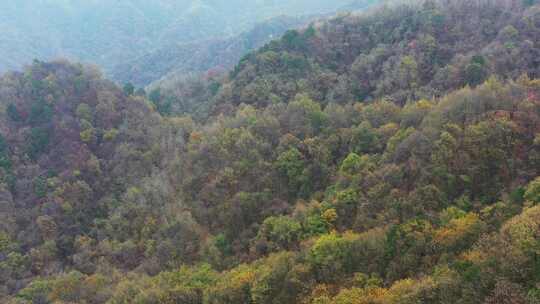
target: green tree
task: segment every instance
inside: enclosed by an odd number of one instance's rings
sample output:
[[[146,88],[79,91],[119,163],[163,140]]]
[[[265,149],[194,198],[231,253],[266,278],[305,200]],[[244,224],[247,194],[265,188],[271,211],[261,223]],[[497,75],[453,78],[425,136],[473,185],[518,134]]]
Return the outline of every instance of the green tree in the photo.
[[[465,68],[465,79],[466,83],[473,87],[479,85],[484,82],[487,78],[486,61],[483,56],[477,55],[473,56],[469,64]]]
[[[260,239],[264,239],[271,243],[272,250],[281,249],[289,250],[301,239],[302,228],[299,222],[287,216],[280,216],[278,217],[269,217],[265,219],[259,230],[258,237]]]
[[[528,201],[533,204],[539,204],[540,202],[540,177],[537,177],[537,178],[530,182],[526,189],[524,196],[524,198]]]
[[[123,88],[123,91],[126,96],[132,96],[134,93],[135,89],[134,85],[130,83],[126,83]]]
[[[366,160],[355,153],[350,153],[343,161],[340,168],[340,171],[345,174],[351,175],[358,174],[361,169],[362,169],[364,165]]]
[[[53,111],[52,107],[44,102],[40,101],[41,102],[36,102],[32,104],[28,120],[32,125],[36,125],[50,122],[52,118],[53,115]]]
[[[304,172],[306,165],[304,158],[302,154],[297,148],[291,148],[287,151],[286,151],[279,155],[276,164],[278,169],[283,176],[286,177],[291,193],[299,195],[302,189],[302,188],[306,186],[307,178]]]
[[[10,119],[14,122],[18,122],[22,121],[22,118],[15,104],[11,103],[10,103],[7,108],[7,114]]]
[[[28,152],[31,158],[35,158],[39,156],[39,155],[47,150],[50,142],[50,133],[49,129],[41,127],[37,127],[30,130],[30,134]]]

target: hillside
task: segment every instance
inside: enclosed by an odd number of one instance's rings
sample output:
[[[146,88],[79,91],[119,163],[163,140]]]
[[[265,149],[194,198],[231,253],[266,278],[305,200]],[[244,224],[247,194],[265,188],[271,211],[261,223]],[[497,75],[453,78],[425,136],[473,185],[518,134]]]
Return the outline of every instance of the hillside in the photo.
[[[174,79],[190,73],[199,74],[211,71],[228,71],[246,54],[259,48],[269,42],[282,36],[288,30],[306,27],[310,22],[322,18],[323,14],[311,15],[304,14],[296,16],[285,15],[272,18],[259,22],[248,30],[232,37],[218,37],[187,42],[181,41],[172,44],[168,44],[134,59],[123,62],[114,66],[109,73],[114,80],[120,83],[131,83],[138,87],[154,86],[161,81],[165,80],[169,82]],[[365,9],[375,4],[377,0],[359,0],[329,11],[329,15],[339,11],[353,11]],[[291,12],[284,10],[288,15]]]
[[[214,113],[226,111],[241,103],[262,106],[291,100],[299,93],[307,94],[321,104],[337,103],[344,104],[354,101],[371,101],[383,98],[401,105],[413,100],[437,98],[466,85],[473,86],[480,84],[492,75],[514,79],[524,73],[534,78],[540,74],[540,41],[535,17],[538,13],[531,8],[524,17],[522,9],[512,11],[490,3],[467,6],[461,3],[444,9],[427,5],[423,12],[419,12],[414,5],[400,6],[401,11],[397,11],[390,6],[368,14],[343,14],[326,22],[316,23],[305,29],[288,31],[284,36],[243,57],[227,79],[220,76],[206,75],[202,78],[183,75],[176,81],[173,76],[153,85],[152,89],[159,88],[162,92],[154,102],[161,103],[160,112],[189,113],[196,117],[207,118],[210,108],[214,107]],[[470,20],[464,23],[463,18]]]
[[[273,42],[244,58],[232,73],[231,96],[226,96],[225,101],[233,100],[236,105],[241,103],[265,105],[272,101],[276,102],[289,100],[299,93],[306,93],[321,103],[345,103],[351,100],[374,100],[383,97],[402,105],[408,101],[441,96],[451,90],[467,85],[475,86],[493,75],[514,78],[525,72],[533,78],[540,74],[540,48],[536,20],[537,12],[532,9],[525,14],[519,9],[510,10],[489,2],[473,1],[468,6],[462,3],[450,6],[443,10],[427,3],[421,13],[414,5],[402,6],[400,11],[390,8],[365,16],[352,14],[343,16],[302,31],[290,31],[279,41]]]
[[[0,78],[0,302],[11,304],[46,303],[338,304],[391,303],[540,303],[540,68],[537,55],[540,38],[540,5],[535,1],[438,1],[388,5],[363,14],[346,14],[291,31],[244,57],[227,76],[186,77],[146,93],[129,86],[119,88],[91,67],[61,61],[32,63],[24,71],[7,73]]]
[[[350,2],[349,0],[328,1],[324,0],[267,1],[167,0],[146,1],[138,0],[118,0],[112,1],[100,0],[86,1],[64,0],[20,0],[16,1],[1,1],[0,6],[0,28],[3,34],[0,38],[0,73],[12,69],[18,69],[34,59],[45,60],[55,59],[61,57],[99,65],[109,72],[117,65],[150,54],[155,51],[168,49],[180,44],[234,36],[251,29],[254,25],[267,19],[286,14],[292,17],[333,12]]]
[[[112,69],[111,77],[120,83],[131,83],[137,87],[144,87],[161,80],[168,80],[190,73],[205,73],[210,70],[223,71],[230,69],[239,61],[242,56],[262,46],[266,43],[281,36],[287,30],[301,27],[307,24],[313,17],[293,17],[281,16],[257,24],[248,31],[230,38],[218,38],[179,44],[174,46],[169,45],[142,56],[116,66]]]

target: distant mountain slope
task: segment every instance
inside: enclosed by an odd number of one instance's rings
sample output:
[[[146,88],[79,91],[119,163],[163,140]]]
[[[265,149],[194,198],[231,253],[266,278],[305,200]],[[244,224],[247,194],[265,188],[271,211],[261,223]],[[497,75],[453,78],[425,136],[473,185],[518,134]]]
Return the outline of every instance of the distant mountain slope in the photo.
[[[110,73],[113,79],[121,83],[129,82],[138,87],[143,87],[161,79],[170,79],[183,76],[186,74],[204,72],[211,69],[223,70],[233,67],[243,55],[263,45],[270,40],[280,37],[286,30],[299,27],[306,24],[312,18],[306,17],[289,17],[284,16],[274,18],[256,25],[250,30],[234,37],[211,39],[173,45],[168,46],[115,66]]]
[[[205,39],[186,43],[181,41],[167,45],[140,57],[119,64],[113,67],[109,73],[114,80],[123,83],[129,82],[139,87],[143,87],[160,80],[165,79],[169,81],[174,78],[183,77],[187,74],[205,72],[211,69],[229,69],[235,65],[242,56],[262,46],[266,43],[281,36],[287,30],[306,26],[309,22],[323,17],[323,15],[311,15],[291,16],[283,15],[257,23],[254,27],[240,34],[229,37],[219,37],[212,39]],[[364,9],[378,2],[378,0],[356,0],[344,6],[332,9],[328,8],[329,14]]]
[[[168,45],[235,35],[251,28],[256,23],[269,18],[285,14],[292,16],[328,12],[346,4],[348,0],[327,1],[323,0],[269,1],[217,0],[159,0],[153,1],[131,0],[99,0],[87,1],[65,0],[9,0],[0,2],[0,72],[9,69],[15,69],[35,58],[43,60],[58,57],[65,57],[98,64],[107,69],[120,62],[127,61]]]

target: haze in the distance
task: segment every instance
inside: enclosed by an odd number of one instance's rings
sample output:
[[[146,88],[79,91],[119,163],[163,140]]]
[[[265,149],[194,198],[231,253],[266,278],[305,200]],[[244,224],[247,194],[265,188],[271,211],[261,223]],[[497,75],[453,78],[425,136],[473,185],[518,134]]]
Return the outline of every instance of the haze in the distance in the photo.
[[[62,57],[78,61],[97,64],[108,71],[115,66],[168,46],[208,39],[229,37],[251,29],[257,23],[279,15],[297,16],[336,12],[340,8],[349,6],[352,0],[257,0],[253,1],[241,0],[159,0],[152,1],[138,0],[95,0],[87,1],[65,0],[0,0],[0,72],[19,68],[35,59],[45,60]]]

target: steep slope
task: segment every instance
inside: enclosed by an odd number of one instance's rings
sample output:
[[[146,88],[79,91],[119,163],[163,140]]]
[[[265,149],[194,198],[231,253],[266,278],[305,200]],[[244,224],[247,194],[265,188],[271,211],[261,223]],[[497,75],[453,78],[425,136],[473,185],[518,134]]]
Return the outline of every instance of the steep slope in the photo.
[[[305,93],[321,104],[336,103],[348,103],[352,101],[370,101],[383,98],[402,105],[408,101],[426,98],[438,97],[467,85],[474,86],[494,75],[514,79],[524,72],[531,77],[538,77],[540,68],[538,12],[535,6],[490,2],[466,5],[460,2],[442,9],[433,2],[427,1],[423,8],[416,5],[398,5],[399,10],[390,5],[364,15],[360,13],[342,15],[325,22],[317,23],[303,30],[291,30],[282,37],[245,56],[230,74],[228,79],[211,74],[201,78],[183,75],[176,81],[169,79],[156,84],[152,88],[160,87],[161,91],[154,102],[160,105],[161,113],[188,113],[205,120],[211,112],[207,109],[214,107],[214,113],[226,111],[241,103],[263,106],[291,100],[299,93]],[[463,17],[471,22],[462,22]]]
[[[128,96],[110,82],[105,80],[94,70],[60,62],[50,63],[36,62],[23,73],[9,73],[0,79],[0,98],[4,111],[0,119],[2,150],[2,243],[7,233],[15,246],[2,247],[2,283],[9,290],[16,289],[30,276],[54,274],[74,265],[90,272],[96,271],[93,265],[87,264],[85,256],[75,253],[87,237],[108,238],[99,232],[105,224],[104,220],[113,214],[115,208],[124,198],[137,205],[137,193],[133,188],[149,177],[173,168],[173,162],[182,143],[182,131],[162,120],[142,97]],[[166,195],[170,195],[172,205],[174,192],[170,190],[155,203],[168,206]],[[7,262],[20,258],[16,270],[7,265],[5,251],[16,250],[7,255]],[[128,268],[135,267],[127,258],[118,256],[118,261]],[[171,187],[164,178],[159,183],[160,187]]]
[[[524,12],[519,0],[508,9],[498,2],[472,2],[467,5],[460,2],[441,9],[428,0],[422,9],[415,5],[401,6],[399,11],[390,7],[366,16],[352,14],[343,16],[302,31],[290,31],[279,41],[273,42],[244,58],[234,71],[226,100],[232,99],[236,105],[242,103],[264,105],[272,101],[288,101],[300,92],[307,93],[316,100],[325,104],[332,102],[343,103],[352,100],[371,100],[383,97],[402,104],[409,100],[438,96],[466,84],[475,85],[488,78],[490,74],[502,75],[515,78],[522,72],[536,78],[540,73],[538,27],[538,11],[534,8]]]
[[[214,112],[199,122],[165,109],[177,102],[168,92],[155,91],[146,98],[133,93],[133,87],[126,86],[123,91],[99,76],[93,69],[65,63],[35,63],[22,73],[7,74],[0,79],[0,103],[6,108],[0,115],[0,164],[2,176],[0,243],[0,301],[10,303],[191,303],[201,304],[276,303],[350,304],[381,303],[537,303],[540,299],[538,270],[540,235],[540,83],[533,49],[540,27],[540,7],[534,2],[508,1],[427,1],[421,4],[399,4],[360,16],[346,16],[322,22],[301,32],[292,31],[243,59],[228,78],[210,77],[204,82],[185,87],[185,98],[202,99]],[[416,46],[429,30],[439,51]],[[381,60],[372,65],[366,56],[377,54],[372,47],[382,41],[391,46],[380,49]],[[442,29],[427,27],[417,20],[437,20]],[[369,85],[353,80],[365,74]],[[360,27],[364,34],[348,36]],[[355,62],[362,68],[353,74]]]

